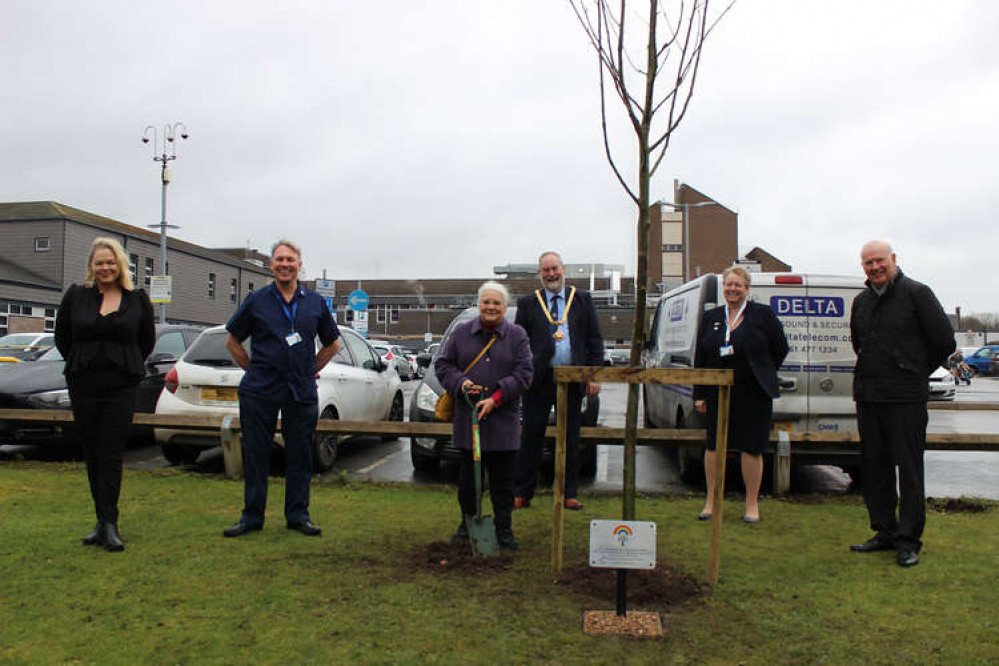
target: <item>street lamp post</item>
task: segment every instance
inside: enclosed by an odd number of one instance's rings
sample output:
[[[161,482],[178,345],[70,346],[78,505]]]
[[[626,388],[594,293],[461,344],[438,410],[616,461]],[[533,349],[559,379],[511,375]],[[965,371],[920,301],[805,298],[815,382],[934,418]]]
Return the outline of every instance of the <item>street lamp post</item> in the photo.
[[[690,259],[689,236],[689,208],[698,208],[711,205],[720,205],[713,201],[704,201],[691,204],[686,202],[679,204],[674,203],[663,200],[659,200],[658,204],[669,206],[675,210],[680,208],[682,212],[682,238],[684,254],[683,269],[683,283],[690,281]]]
[[[142,143],[149,143],[151,134],[153,145],[153,160],[161,163],[161,223],[146,225],[151,228],[160,228],[160,255],[161,275],[167,277],[167,229],[178,229],[177,225],[168,224],[166,212],[167,187],[171,179],[171,173],[168,167],[169,162],[176,159],[177,137],[186,140],[189,136],[186,126],[180,122],[163,125],[161,136],[153,125],[149,125],[144,128],[141,139]],[[160,323],[166,323],[167,303],[160,303]]]

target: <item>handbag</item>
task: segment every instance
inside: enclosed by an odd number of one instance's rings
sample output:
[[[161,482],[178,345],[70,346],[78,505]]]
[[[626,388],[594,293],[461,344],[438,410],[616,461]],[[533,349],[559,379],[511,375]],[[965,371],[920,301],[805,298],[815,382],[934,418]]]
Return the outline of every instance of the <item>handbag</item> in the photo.
[[[437,420],[445,422],[449,422],[453,420],[454,414],[454,402],[453,398],[449,392],[445,391],[438,398],[435,404],[435,408],[434,413]],[[471,369],[482,357],[498,337],[494,335],[478,354],[464,370],[463,374],[467,374]]]

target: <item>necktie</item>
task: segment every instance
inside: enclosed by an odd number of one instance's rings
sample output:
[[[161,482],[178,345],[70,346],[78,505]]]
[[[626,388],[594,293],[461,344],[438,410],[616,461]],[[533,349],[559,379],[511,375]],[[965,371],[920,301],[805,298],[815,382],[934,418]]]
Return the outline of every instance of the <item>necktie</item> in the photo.
[[[556,294],[552,296],[550,308],[550,314],[553,320],[557,321],[559,319],[558,306],[558,301],[560,295]]]

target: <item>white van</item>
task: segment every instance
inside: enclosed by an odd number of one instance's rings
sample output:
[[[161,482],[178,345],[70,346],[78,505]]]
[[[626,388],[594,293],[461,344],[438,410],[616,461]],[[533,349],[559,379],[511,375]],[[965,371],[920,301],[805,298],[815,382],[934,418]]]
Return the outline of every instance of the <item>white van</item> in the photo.
[[[863,277],[777,273],[752,273],[749,299],[769,305],[783,323],[790,351],[778,372],[782,395],[774,403],[774,428],[796,431],[856,431],[855,408],[852,396],[852,382],[855,357],[850,338],[849,320],[853,299],[864,287]],[[644,359],[646,368],[692,368],[700,319],[705,311],[723,303],[720,274],[708,274],[672,290],[661,297],[656,309]],[[672,428],[704,428],[704,417],[693,410],[691,385],[644,385],[645,427]],[[855,475],[860,459],[854,454],[823,450],[817,445],[807,454],[809,463],[838,465]],[[695,480],[703,476],[703,445],[678,448],[680,470],[686,480]]]

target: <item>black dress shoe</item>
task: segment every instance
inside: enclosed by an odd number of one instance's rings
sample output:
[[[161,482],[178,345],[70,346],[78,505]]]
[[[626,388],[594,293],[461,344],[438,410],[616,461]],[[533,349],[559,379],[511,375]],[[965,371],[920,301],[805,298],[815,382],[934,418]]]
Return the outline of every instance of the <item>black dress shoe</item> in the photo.
[[[497,543],[501,549],[514,550],[518,550],[518,545],[511,529],[497,529],[496,532]]]
[[[82,541],[83,545],[103,545],[102,540],[102,531],[103,523],[99,520],[95,526],[94,530],[83,538]]]
[[[885,550],[891,550],[895,548],[891,542],[878,536],[875,536],[863,543],[850,545],[850,550],[856,552],[871,552]]]
[[[112,523],[104,523],[101,535],[101,542],[106,550],[110,552],[119,552],[124,550],[125,546],[119,536],[117,529],[117,525]]]
[[[252,531],[257,531],[261,530],[261,526],[257,525],[251,525],[239,522],[227,528],[223,532],[224,537],[238,537]]]
[[[917,565],[919,562],[919,557],[917,551],[905,550],[898,551],[897,560],[898,565],[902,567],[911,567]]]
[[[307,520],[300,522],[287,524],[287,529],[298,531],[307,536],[319,536],[322,531],[320,527]]]

